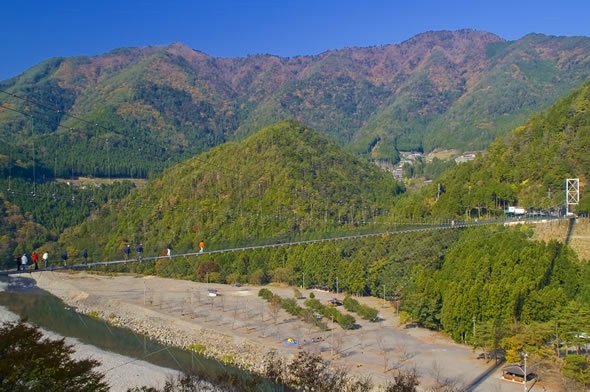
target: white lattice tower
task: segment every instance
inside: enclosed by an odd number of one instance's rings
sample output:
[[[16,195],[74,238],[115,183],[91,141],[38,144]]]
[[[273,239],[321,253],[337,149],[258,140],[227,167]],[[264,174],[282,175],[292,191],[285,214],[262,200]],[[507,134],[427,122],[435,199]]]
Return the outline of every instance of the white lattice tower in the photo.
[[[566,179],[566,217],[570,212],[569,205],[577,205],[579,202],[579,177],[574,179]]]

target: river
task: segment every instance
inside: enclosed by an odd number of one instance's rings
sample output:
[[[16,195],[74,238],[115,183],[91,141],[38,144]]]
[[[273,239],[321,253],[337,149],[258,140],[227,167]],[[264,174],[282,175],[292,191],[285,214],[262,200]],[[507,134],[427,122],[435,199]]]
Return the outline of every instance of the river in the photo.
[[[195,373],[205,379],[222,386],[231,385],[239,390],[276,391],[284,391],[284,388],[239,369],[195,353],[168,346],[124,328],[112,326],[102,320],[78,313],[53,295],[37,287],[34,280],[29,277],[0,277],[0,305],[37,326],[62,336],[74,338],[80,342],[110,352],[151,363],[155,365],[188,373]]]

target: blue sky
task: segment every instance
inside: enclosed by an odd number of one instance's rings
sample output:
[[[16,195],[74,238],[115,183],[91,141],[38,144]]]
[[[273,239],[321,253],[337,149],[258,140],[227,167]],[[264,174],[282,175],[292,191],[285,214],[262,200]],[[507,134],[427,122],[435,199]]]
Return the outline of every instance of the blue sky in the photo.
[[[48,57],[99,54],[119,47],[157,45],[180,42],[215,56],[234,57],[260,53],[269,53],[284,56],[315,54],[332,49],[350,46],[367,46],[401,42],[418,33],[431,30],[452,30],[468,28],[491,32],[507,39],[516,39],[531,32],[559,35],[590,35],[590,2],[586,0],[488,1],[462,1],[426,0],[402,1],[358,0],[324,1],[320,0],[262,1],[199,0],[187,1],[127,1],[123,0],[79,1],[33,1],[22,0],[3,3],[0,21],[0,80],[14,76]]]

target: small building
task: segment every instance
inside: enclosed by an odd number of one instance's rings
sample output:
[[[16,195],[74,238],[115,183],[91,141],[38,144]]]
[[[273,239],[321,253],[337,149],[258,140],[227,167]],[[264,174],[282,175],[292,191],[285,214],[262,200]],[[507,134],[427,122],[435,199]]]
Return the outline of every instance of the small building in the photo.
[[[502,379],[509,381],[521,383],[525,383],[525,372],[523,368],[520,364],[514,364],[503,367],[502,372]],[[530,381],[530,380],[534,379],[535,375],[531,371],[527,369],[526,376],[526,381]]]
[[[476,159],[476,153],[472,152],[465,152],[465,153],[455,158],[455,162],[458,164],[468,162]]]

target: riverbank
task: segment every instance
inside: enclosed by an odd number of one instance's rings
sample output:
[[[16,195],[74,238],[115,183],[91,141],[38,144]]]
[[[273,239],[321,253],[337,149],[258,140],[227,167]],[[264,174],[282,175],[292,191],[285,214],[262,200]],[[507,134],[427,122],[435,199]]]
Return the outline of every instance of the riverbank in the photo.
[[[265,356],[271,349],[288,361],[301,350],[318,353],[338,367],[347,368],[352,375],[370,376],[376,385],[384,385],[395,373],[394,368],[416,368],[423,387],[433,386],[441,376],[465,385],[485,373],[490,365],[478,360],[469,347],[459,345],[434,332],[416,328],[404,329],[399,327],[394,308],[375,298],[358,298],[365,303],[379,308],[381,321],[377,323],[357,319],[359,329],[345,331],[336,326],[329,331],[322,331],[291,316],[282,310],[274,315],[266,302],[257,296],[259,287],[235,287],[145,276],[120,275],[114,276],[97,275],[83,272],[46,272],[33,275],[39,287],[52,293],[81,312],[106,320],[109,324],[124,326],[140,334],[154,338],[165,344],[193,350],[226,363],[257,373],[262,370]],[[501,381],[495,373],[485,378],[478,390],[515,391],[514,386]],[[293,297],[293,289],[288,287],[269,287],[273,292],[284,297]],[[315,291],[315,297],[324,303],[334,297],[334,293]],[[292,338],[299,343],[294,346],[283,344],[286,338]],[[309,297],[310,290],[302,290],[304,296]],[[210,295],[210,290],[217,290],[215,295]]]
[[[74,348],[73,358],[80,360],[90,358],[100,361],[100,365],[95,368],[96,371],[105,374],[105,379],[113,392],[125,392],[130,388],[146,386],[150,387],[159,388],[163,387],[168,378],[175,378],[179,375],[178,371],[154,365],[150,363],[103,350],[91,345],[84,344],[73,338],[65,337],[66,343]],[[9,311],[5,307],[0,307],[0,323],[19,321],[19,316]],[[44,336],[53,340],[60,339],[64,337],[48,330],[41,329]]]

